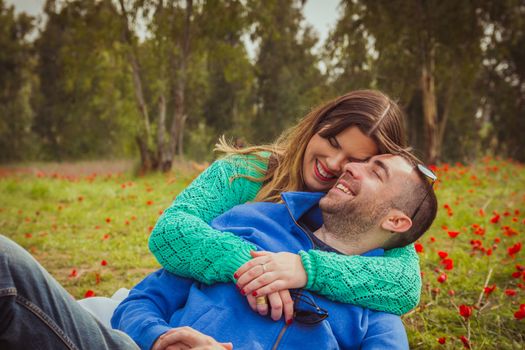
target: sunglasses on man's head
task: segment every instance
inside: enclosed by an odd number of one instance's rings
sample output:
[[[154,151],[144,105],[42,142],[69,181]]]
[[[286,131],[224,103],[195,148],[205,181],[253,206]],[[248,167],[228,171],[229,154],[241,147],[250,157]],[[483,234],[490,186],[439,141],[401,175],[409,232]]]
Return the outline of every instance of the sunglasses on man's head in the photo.
[[[437,177],[434,172],[427,167],[421,164],[417,164],[416,168],[425,178],[428,182],[429,186],[428,185],[426,193],[425,195],[419,204],[414,213],[411,217],[412,222],[420,209],[422,205],[428,196],[434,184],[437,179]]]
[[[290,293],[294,301],[294,321],[300,323],[309,325],[313,325],[319,323],[328,318],[328,311],[320,307],[315,303],[314,299],[307,295],[303,295],[302,292],[290,291]]]

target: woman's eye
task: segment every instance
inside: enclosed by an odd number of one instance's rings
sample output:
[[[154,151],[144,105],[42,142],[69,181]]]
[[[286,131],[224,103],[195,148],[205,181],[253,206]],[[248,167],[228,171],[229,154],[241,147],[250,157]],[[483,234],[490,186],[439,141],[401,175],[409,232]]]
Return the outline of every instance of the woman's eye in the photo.
[[[373,172],[378,179],[381,180],[381,178],[379,174],[375,169]]]
[[[330,139],[329,137],[329,142],[331,146],[335,148],[339,148],[339,144],[335,138],[336,137],[331,137]]]
[[[350,157],[349,159],[348,157],[348,161],[350,162],[359,163],[364,163],[368,161],[365,159],[359,159]]]

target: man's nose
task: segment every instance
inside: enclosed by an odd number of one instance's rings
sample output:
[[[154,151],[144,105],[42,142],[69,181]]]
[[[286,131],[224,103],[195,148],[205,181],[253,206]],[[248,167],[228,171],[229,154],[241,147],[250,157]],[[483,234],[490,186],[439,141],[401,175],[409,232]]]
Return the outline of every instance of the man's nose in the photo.
[[[365,169],[366,163],[360,162],[348,162],[342,167],[342,172],[349,173],[352,177],[356,178],[359,178],[363,173]]]

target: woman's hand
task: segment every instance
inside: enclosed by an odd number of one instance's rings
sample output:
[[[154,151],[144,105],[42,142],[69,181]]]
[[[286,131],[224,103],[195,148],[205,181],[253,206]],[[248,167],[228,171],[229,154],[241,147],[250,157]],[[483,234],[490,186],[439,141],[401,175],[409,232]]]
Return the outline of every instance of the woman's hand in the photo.
[[[252,259],[240,267],[233,276],[237,279],[237,285],[244,295],[262,296],[267,295],[284,290],[299,288],[303,288],[307,282],[307,275],[299,255],[285,252],[277,253],[251,251]]]
[[[152,350],[180,350],[184,349],[207,350],[232,350],[234,346],[230,343],[220,343],[214,340],[213,338],[199,332],[189,327],[180,327],[171,329],[162,335],[157,339],[152,347]]]
[[[290,294],[288,290],[284,290],[272,293],[267,296],[262,296],[256,297],[250,294],[247,295],[248,302],[251,308],[258,313],[263,316],[267,315],[270,307],[271,311],[271,318],[275,321],[279,320],[284,313],[286,323],[291,323],[293,318],[293,301]],[[266,303],[258,302],[259,298],[264,298]]]

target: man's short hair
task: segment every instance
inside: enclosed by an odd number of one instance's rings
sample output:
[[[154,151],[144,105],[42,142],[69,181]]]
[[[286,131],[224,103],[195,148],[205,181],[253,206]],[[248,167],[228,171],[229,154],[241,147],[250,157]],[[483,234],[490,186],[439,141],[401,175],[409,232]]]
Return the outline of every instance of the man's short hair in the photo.
[[[407,162],[413,166],[418,178],[411,177],[407,178],[396,197],[392,201],[392,207],[403,212],[412,219],[412,227],[404,233],[395,235],[395,237],[389,241],[389,248],[403,247],[414,242],[422,236],[430,227],[436,217],[438,202],[433,187],[429,182],[425,175],[420,172],[417,168],[417,164],[421,163],[415,156],[409,153],[404,152],[397,155],[404,158]]]

